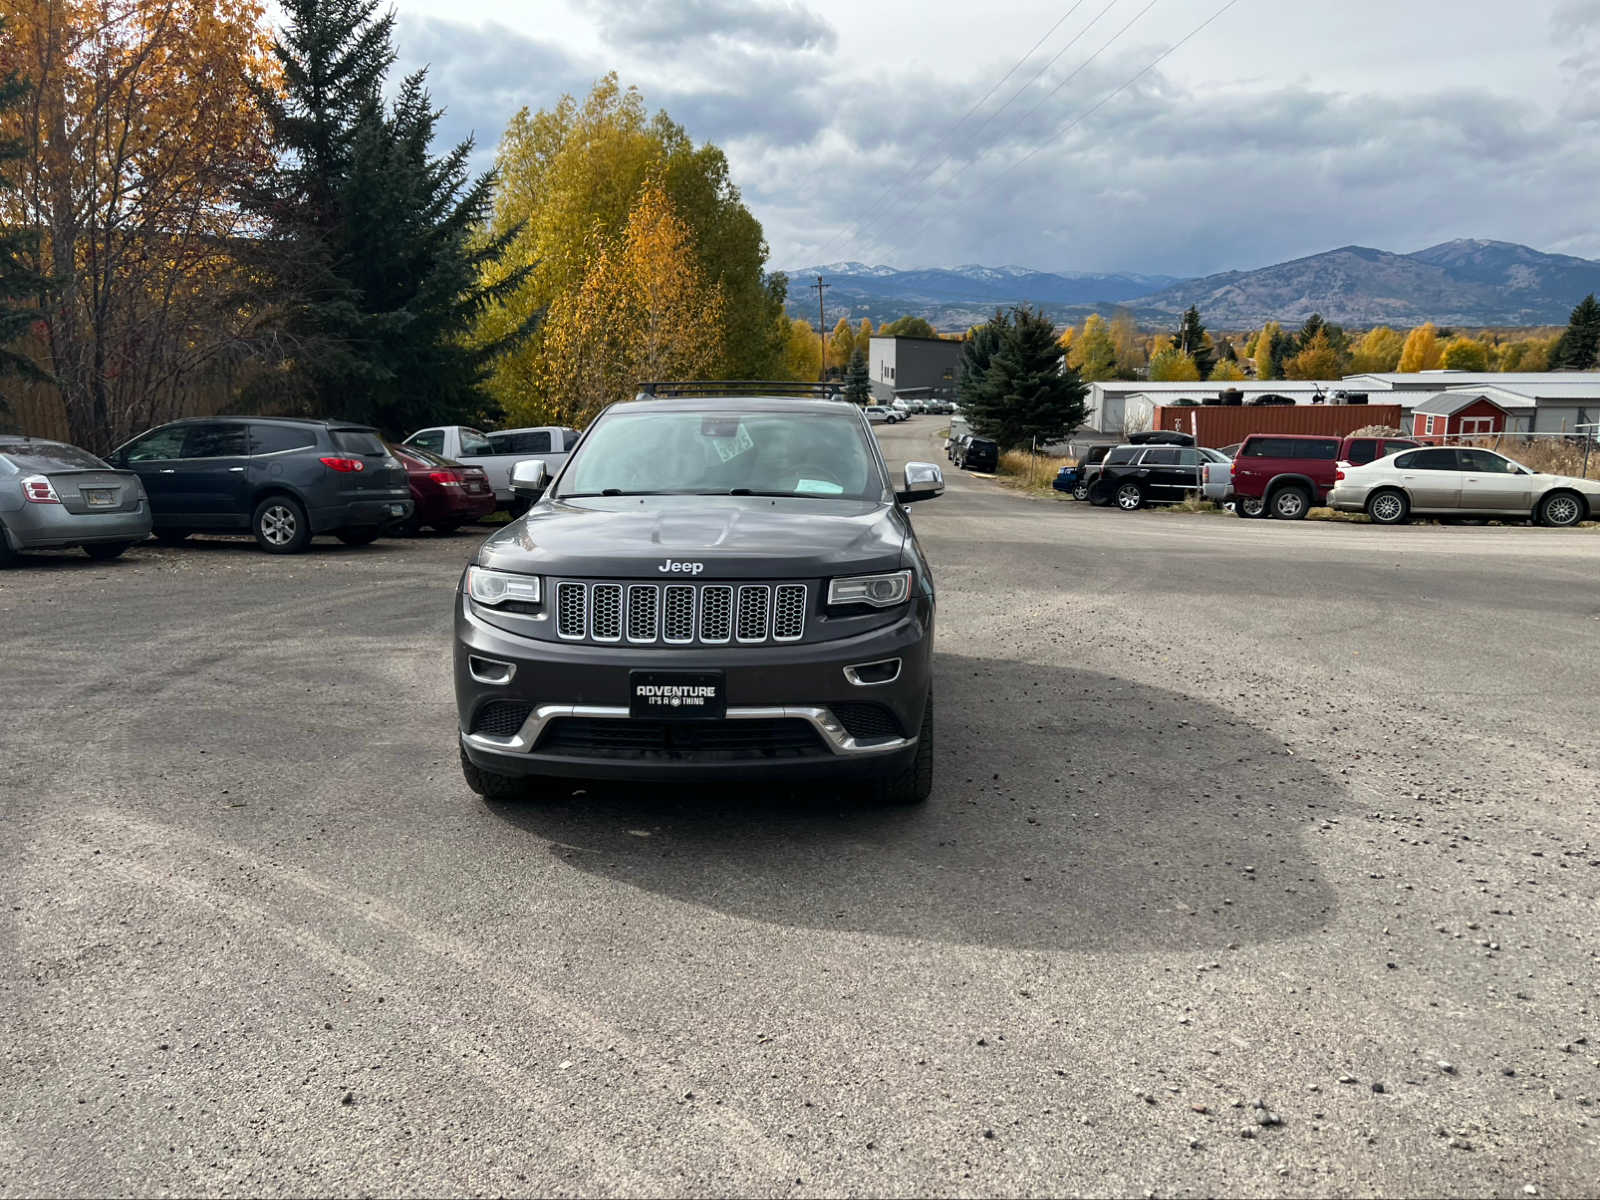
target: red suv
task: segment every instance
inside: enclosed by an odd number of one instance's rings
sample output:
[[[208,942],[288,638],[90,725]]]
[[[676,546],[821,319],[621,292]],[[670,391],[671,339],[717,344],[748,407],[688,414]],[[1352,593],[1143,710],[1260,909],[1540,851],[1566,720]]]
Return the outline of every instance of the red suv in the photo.
[[[1359,436],[1347,437],[1279,434],[1264,434],[1247,436],[1234,459],[1228,497],[1240,517],[1270,516],[1286,520],[1303,519],[1313,507],[1325,505],[1339,463],[1365,464],[1420,444],[1403,438]]]

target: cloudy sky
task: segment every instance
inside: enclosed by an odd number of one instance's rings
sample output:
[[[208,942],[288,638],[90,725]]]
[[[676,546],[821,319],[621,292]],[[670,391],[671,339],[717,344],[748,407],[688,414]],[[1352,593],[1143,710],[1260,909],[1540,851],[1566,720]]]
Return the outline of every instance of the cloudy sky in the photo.
[[[403,68],[428,63],[434,100],[447,109],[446,135],[476,134],[486,166],[507,117],[521,106],[545,107],[613,69],[701,139],[724,147],[747,202],[766,229],[775,268],[851,259],[900,267],[1011,263],[1040,269],[1190,274],[1259,266],[1353,242],[1406,252],[1458,236],[1494,238],[1600,258],[1600,86],[1591,67],[1600,51],[1600,0],[1348,0],[1319,4],[1227,0],[879,0],[871,4],[821,0],[396,0]]]

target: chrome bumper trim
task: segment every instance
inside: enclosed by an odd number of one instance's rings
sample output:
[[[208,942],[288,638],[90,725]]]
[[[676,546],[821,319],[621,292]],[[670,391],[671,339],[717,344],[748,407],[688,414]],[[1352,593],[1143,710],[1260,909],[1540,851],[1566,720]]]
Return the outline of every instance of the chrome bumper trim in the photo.
[[[914,737],[884,738],[861,742],[854,739],[828,708],[821,706],[761,706],[728,708],[725,720],[795,718],[808,720],[822,737],[831,752],[838,756],[866,756],[894,752],[915,745],[918,739]],[[627,720],[631,714],[626,707],[549,704],[536,706],[517,733],[507,739],[462,731],[462,738],[471,745],[487,750],[505,753],[529,753],[536,744],[545,727],[551,720],[564,717]]]

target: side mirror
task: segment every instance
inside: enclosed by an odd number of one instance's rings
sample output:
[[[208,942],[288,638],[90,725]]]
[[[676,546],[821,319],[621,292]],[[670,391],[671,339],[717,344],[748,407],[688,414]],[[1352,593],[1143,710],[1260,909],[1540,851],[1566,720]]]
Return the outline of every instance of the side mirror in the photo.
[[[910,503],[934,498],[942,494],[944,487],[941,469],[935,464],[923,462],[909,462],[905,465],[903,490],[897,493],[897,500],[901,503]]]
[[[518,461],[512,467],[510,477],[510,487],[513,495],[531,500],[537,500],[549,487],[549,477],[545,461],[538,459]]]

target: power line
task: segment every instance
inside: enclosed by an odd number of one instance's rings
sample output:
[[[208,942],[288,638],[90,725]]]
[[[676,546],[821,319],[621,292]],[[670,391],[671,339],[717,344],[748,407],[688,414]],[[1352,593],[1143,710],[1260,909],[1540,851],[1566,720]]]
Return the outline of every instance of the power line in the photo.
[[[1086,0],[1077,1],[1044,32],[1041,36],[978,101],[971,106],[946,136],[945,141],[951,140],[960,129],[1005,83]],[[890,183],[869,203],[875,216],[884,201],[902,184]],[[841,234],[828,244],[828,250],[839,244],[846,235]],[[914,172],[926,156],[919,158],[910,169]],[[818,254],[819,266],[826,261],[827,254]],[[860,226],[852,225],[851,233]]]
[[[1237,4],[1240,0],[1227,0],[1213,14],[1132,76],[1071,122],[1057,131],[1052,141],[1064,137],[1107,103],[1126,90]],[[1012,165],[1001,178],[1005,178],[1028,161],[1044,147],[1042,143]]]
[[[1064,46],[998,109],[987,117],[974,132],[974,137],[989,125],[997,117],[1002,113],[1051,66],[1088,33],[1091,28],[1121,0],[1110,0],[1107,4]],[[939,162],[929,171],[908,186],[916,187],[925,184],[956,156],[956,148],[951,148]],[[872,231],[878,228],[878,210],[873,215],[856,228],[860,230]],[[1092,56],[1068,77],[1069,80],[1083,69],[1096,56]],[[1067,15],[1081,6],[1084,0],[1080,0]],[[1151,0],[1145,11],[1158,0]],[[1037,106],[1029,112],[1037,111]],[[1059,85],[1052,94],[1059,90]],[[1144,15],[1142,10],[1139,16]],[[868,245],[874,244],[869,241]]]
[[[1048,141],[1042,141],[1026,154],[1006,168],[989,186],[1008,178],[1047,146],[1057,144],[1060,140],[1204,30],[1237,4],[1240,0],[1227,0],[1202,22],[1077,117],[1056,131]],[[1131,20],[1088,61],[1100,55],[1132,25]],[[907,211],[903,220],[910,217],[926,203],[926,195]],[[909,230],[902,224],[899,231],[903,233],[916,231],[926,219]],[[1138,20],[1157,0],[1153,0],[1133,20]]]

